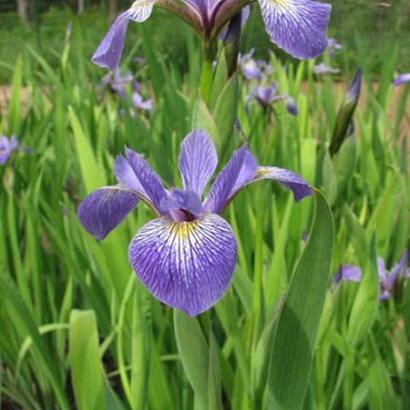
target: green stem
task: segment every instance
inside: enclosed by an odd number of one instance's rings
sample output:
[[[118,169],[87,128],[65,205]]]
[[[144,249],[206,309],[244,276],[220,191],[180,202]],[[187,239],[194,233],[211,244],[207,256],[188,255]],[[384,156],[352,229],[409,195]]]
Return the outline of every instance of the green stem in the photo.
[[[208,103],[210,98],[212,83],[212,79],[213,75],[212,70],[212,66],[216,51],[215,44],[208,39],[206,39],[204,45],[203,60],[201,74],[200,83],[199,88],[201,96],[206,103]]]

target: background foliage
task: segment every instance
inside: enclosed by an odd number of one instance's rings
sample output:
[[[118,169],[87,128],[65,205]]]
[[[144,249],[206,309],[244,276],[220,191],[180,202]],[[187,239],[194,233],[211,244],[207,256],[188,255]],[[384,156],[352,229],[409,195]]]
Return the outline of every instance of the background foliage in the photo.
[[[200,44],[189,30],[176,30],[174,20],[159,13],[148,24],[131,26],[124,64],[142,84],[142,93],[155,99],[154,112],[132,114],[130,98],[122,99],[97,84],[105,73],[88,60],[107,26],[106,16],[93,8],[76,19],[69,10],[51,9],[40,16],[37,28],[24,28],[14,19],[2,25],[2,76],[12,87],[2,107],[0,129],[6,135],[16,134],[24,149],[0,169],[0,349],[1,407],[31,409],[251,409],[407,409],[410,405],[410,285],[401,278],[391,300],[380,303],[376,256],[382,256],[390,269],[408,245],[408,88],[394,89],[392,83],[396,70],[406,68],[402,55],[409,50],[399,43],[386,42],[384,50],[366,45],[367,37],[351,35],[361,29],[351,17],[334,17],[333,34],[345,24],[344,49],[333,62],[327,54],[324,59],[343,68],[337,84],[330,76],[317,78],[312,74],[315,61],[298,63],[269,56],[280,91],[296,97],[299,114],[293,118],[281,104],[265,110],[254,104],[246,111],[245,99],[252,86],[239,76],[239,99],[230,89],[221,57],[210,104],[207,108],[196,93],[200,67]],[[245,138],[259,162],[293,169],[322,191],[296,205],[289,193],[271,182],[255,185],[241,193],[225,214],[238,238],[238,260],[232,287],[216,307],[196,320],[165,307],[151,297],[131,272],[127,259],[127,246],[131,237],[152,215],[142,206],[100,244],[82,229],[75,214],[79,201],[90,191],[113,181],[112,160],[127,145],[144,155],[170,185],[178,180],[176,169],[179,142],[192,127],[205,127],[215,141],[222,164]],[[328,155],[328,146],[350,74],[359,62],[364,71],[363,92],[353,131],[336,156]],[[354,263],[364,272],[361,283],[332,284],[333,275],[342,263]],[[241,47],[256,46],[261,56],[266,43],[255,15]],[[242,131],[226,132],[226,120],[238,116]],[[145,64],[134,61],[135,56],[144,56]],[[72,28],[67,31],[67,21],[72,19]]]

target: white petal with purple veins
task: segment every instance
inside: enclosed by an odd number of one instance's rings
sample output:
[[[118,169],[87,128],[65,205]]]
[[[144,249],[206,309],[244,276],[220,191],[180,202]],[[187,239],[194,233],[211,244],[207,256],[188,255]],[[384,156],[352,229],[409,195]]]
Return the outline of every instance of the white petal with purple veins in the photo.
[[[228,223],[216,214],[208,214],[202,218],[188,222],[174,222],[166,218],[159,218],[151,221],[142,227],[132,241],[129,248],[129,261],[140,280],[155,297],[167,305],[180,309],[192,316],[197,315],[213,306],[224,294],[230,283],[236,262],[237,246],[232,230]]]

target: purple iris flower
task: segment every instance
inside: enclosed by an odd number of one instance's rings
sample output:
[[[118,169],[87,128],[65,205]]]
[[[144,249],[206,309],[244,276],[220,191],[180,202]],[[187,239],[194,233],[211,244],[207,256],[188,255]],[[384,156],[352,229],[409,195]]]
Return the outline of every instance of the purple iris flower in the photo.
[[[115,70],[111,71],[104,76],[99,83],[99,87],[103,87],[105,86],[109,87],[110,91],[115,94],[117,94],[121,97],[125,97],[126,93],[126,84],[134,82],[134,78],[131,73],[128,72],[122,75],[118,67]]]
[[[132,102],[134,107],[140,110],[145,111],[152,111],[154,107],[154,104],[152,99],[146,99],[145,101],[141,93],[141,88],[139,84],[135,81],[133,83],[133,87]]]
[[[336,286],[340,281],[345,281],[358,282],[360,281],[362,276],[361,269],[358,267],[354,265],[350,264],[344,264],[346,265],[341,265],[334,277],[333,282]]]
[[[333,38],[328,38],[327,41],[327,49],[329,53],[330,56],[333,57],[336,55],[336,51],[342,49],[343,47],[343,45],[337,42],[337,40]]]
[[[378,257],[377,262],[378,271],[380,288],[380,300],[383,301],[391,298],[393,293],[394,287],[401,275],[406,277],[407,265],[407,259],[408,255],[407,251],[404,251],[398,263],[394,265],[390,272],[387,271],[385,265],[383,258]]]
[[[296,116],[298,112],[295,100],[294,98],[286,95],[281,95],[277,94],[277,89],[278,87],[276,83],[274,83],[270,86],[258,86],[253,89],[248,95],[246,99],[246,109],[249,109],[249,106],[252,100],[256,101],[264,108],[268,107],[274,103],[281,101],[287,101],[287,109],[289,113]]]
[[[92,57],[93,62],[99,65],[113,70],[118,66],[124,46],[125,37],[129,21],[141,23],[147,20],[151,15],[154,5],[161,7],[180,17],[193,27],[200,35],[208,40],[214,41],[230,20],[254,0],[135,0],[129,9],[119,15],[115,21]],[[330,16],[331,5],[310,0],[258,0],[266,31],[270,37],[271,41],[293,56],[302,59],[312,58],[322,53],[327,46],[326,31]]]
[[[410,82],[410,73],[405,73],[398,75],[394,80],[394,84],[395,86],[399,86],[406,83]]]
[[[9,139],[5,136],[0,136],[0,165],[4,165],[7,161],[12,153],[17,150],[19,146],[16,138],[14,135]]]
[[[251,49],[250,51],[239,58],[239,65],[242,73],[247,80],[261,80],[264,75],[269,75],[273,72],[272,66],[265,61],[261,60],[257,60],[253,59],[254,49]]]
[[[318,75],[333,74],[338,74],[340,73],[340,69],[331,67],[324,63],[321,63],[317,65],[316,64],[313,70],[314,74]]]
[[[140,280],[155,298],[168,305],[182,310],[193,317],[213,306],[223,295],[229,286],[236,263],[237,245],[231,226],[220,216],[228,204],[240,190],[250,183],[264,179],[274,179],[292,191],[296,202],[313,193],[310,186],[297,174],[283,168],[258,166],[257,161],[245,145],[234,152],[230,160],[217,176],[204,200],[202,200],[205,189],[217,166],[217,154],[213,143],[204,131],[194,130],[182,141],[179,159],[179,167],[183,188],[167,190],[158,176],[141,155],[129,149],[115,160],[114,171],[119,185],[104,187],[88,195],[79,206],[78,217],[84,228],[97,239],[102,239],[132,211],[140,199],[153,210],[157,217],[143,226],[131,241],[128,252],[129,262]]]

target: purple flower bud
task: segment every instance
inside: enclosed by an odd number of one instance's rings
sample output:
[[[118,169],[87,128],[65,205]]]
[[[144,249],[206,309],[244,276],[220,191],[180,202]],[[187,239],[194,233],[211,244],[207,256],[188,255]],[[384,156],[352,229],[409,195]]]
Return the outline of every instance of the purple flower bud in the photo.
[[[394,83],[395,86],[399,86],[406,83],[410,82],[410,73],[405,73],[400,75],[395,78]]]

